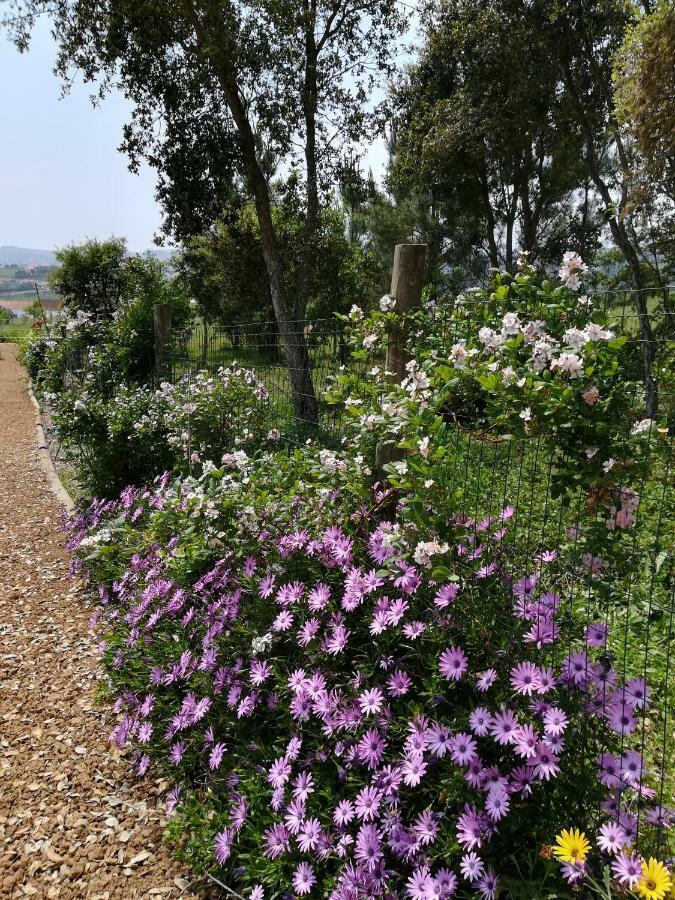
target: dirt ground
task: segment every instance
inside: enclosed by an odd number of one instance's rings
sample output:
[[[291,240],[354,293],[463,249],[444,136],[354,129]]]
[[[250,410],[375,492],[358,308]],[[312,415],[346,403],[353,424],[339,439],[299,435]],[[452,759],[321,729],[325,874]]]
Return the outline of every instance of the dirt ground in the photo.
[[[68,577],[68,558],[59,526],[61,514],[37,460],[34,410],[27,395],[25,374],[17,362],[15,345],[0,344],[0,898],[142,898],[207,897],[206,888],[172,859],[162,839],[161,785],[133,779],[127,761],[107,743],[113,717],[109,707],[96,703],[97,651],[87,623],[92,611],[80,587]]]

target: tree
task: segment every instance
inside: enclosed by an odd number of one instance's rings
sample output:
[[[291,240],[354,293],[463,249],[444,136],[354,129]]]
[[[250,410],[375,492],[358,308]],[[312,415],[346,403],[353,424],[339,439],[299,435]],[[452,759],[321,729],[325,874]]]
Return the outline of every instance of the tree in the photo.
[[[329,173],[340,138],[350,140],[362,132],[366,122],[365,105],[374,77],[386,74],[393,33],[403,22],[395,0],[249,0],[179,0],[64,0],[56,5],[47,0],[13,0],[13,13],[4,18],[21,50],[26,48],[36,19],[42,12],[51,16],[59,49],[57,71],[66,79],[76,67],[89,82],[98,79],[101,93],[117,82],[134,104],[134,116],[125,133],[126,145],[147,157],[165,176],[163,192],[171,191],[172,176],[179,172],[178,186],[195,191],[203,205],[209,206],[205,182],[230,195],[232,185],[228,177],[231,171],[254,202],[272,302],[287,353],[292,393],[297,416],[315,422],[317,410],[305,340],[291,322],[305,314],[311,280],[312,240],[318,226],[322,181]],[[272,198],[263,163],[263,151],[297,167],[299,146],[304,166],[305,207],[303,269],[295,302],[285,293],[283,269],[272,212]],[[193,166],[184,177],[181,165],[189,151],[189,140],[213,163],[204,180],[196,178]],[[165,118],[171,124],[164,139],[160,129],[147,127]],[[190,196],[173,206],[185,218]],[[186,143],[182,141],[181,116],[189,121]],[[209,125],[216,125],[209,139]]]
[[[624,42],[614,58],[614,94],[616,113],[619,122],[627,128],[642,158],[647,176],[654,179],[675,200],[675,91],[673,87],[675,59],[675,6],[661,2],[628,28]]]
[[[397,85],[393,99],[397,115],[398,139],[389,182],[404,193],[427,197],[427,207],[441,224],[438,241],[445,244],[443,263],[450,266],[469,262],[468,270],[475,270],[477,257],[495,268],[501,264],[512,270],[516,249],[529,250],[531,261],[549,262],[558,256],[561,243],[575,232],[582,249],[595,243],[598,226],[588,192],[578,191],[584,180],[579,162],[581,135],[570,124],[572,112],[568,97],[559,91],[559,76],[550,63],[549,48],[539,26],[547,6],[539,0],[528,4],[507,0],[483,5],[461,0],[426,4],[423,19],[425,34],[420,59]]]
[[[62,297],[65,308],[72,313],[80,311],[98,318],[111,318],[119,304],[127,285],[126,263],[127,255],[125,239],[112,238],[102,242],[92,240],[79,245],[73,245],[57,250],[56,256],[61,265],[50,274],[49,281],[51,288]]]

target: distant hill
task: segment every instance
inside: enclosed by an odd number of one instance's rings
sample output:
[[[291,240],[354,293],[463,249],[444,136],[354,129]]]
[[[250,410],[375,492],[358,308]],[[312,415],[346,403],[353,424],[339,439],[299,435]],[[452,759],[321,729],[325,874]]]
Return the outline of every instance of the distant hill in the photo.
[[[20,266],[43,265],[53,265],[57,262],[53,251],[46,250],[25,248],[8,245],[4,245],[0,247],[0,266],[5,266],[15,264]]]
[[[2,245],[0,249],[0,266],[10,266],[14,264],[21,266],[56,265],[56,258],[53,251],[38,249],[33,249],[7,245]],[[147,251],[161,260],[166,260],[173,254],[173,250],[164,248],[152,247]]]

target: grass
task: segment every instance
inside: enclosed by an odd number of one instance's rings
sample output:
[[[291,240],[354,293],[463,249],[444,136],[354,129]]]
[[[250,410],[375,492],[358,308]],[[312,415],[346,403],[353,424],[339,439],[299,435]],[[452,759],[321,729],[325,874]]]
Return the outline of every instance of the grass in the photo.
[[[6,325],[0,324],[0,342],[10,342],[21,343],[29,334],[32,330],[32,320],[28,317],[23,317],[19,318],[14,318],[12,322]]]

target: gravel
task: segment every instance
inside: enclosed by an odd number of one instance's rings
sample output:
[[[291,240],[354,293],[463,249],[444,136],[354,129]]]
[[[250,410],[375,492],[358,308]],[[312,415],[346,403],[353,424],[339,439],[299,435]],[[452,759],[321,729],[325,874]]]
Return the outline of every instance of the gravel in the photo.
[[[162,840],[162,784],[133,779],[126,759],[106,742],[114,719],[110,708],[96,702],[97,650],[87,625],[92,610],[80,585],[68,577],[68,558],[59,526],[61,513],[37,462],[34,411],[26,392],[26,377],[17,360],[17,347],[0,344],[0,897],[73,898],[203,898],[215,895],[172,859]]]

